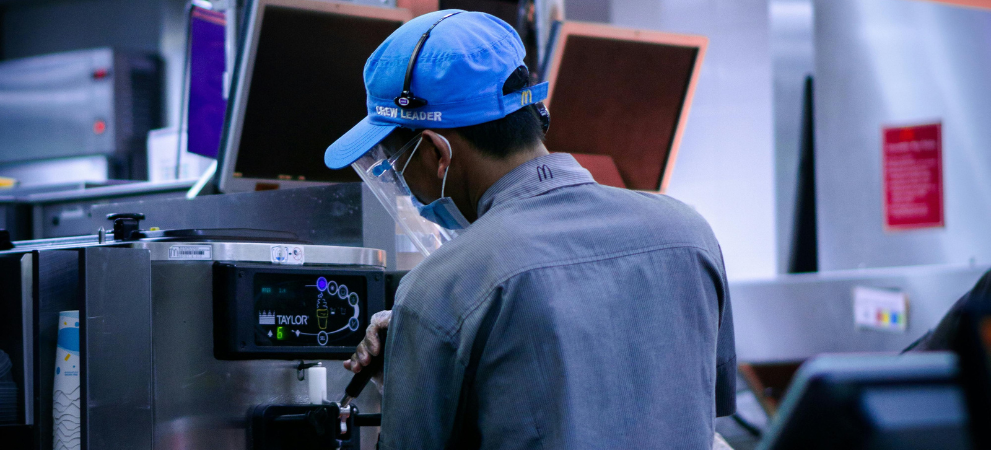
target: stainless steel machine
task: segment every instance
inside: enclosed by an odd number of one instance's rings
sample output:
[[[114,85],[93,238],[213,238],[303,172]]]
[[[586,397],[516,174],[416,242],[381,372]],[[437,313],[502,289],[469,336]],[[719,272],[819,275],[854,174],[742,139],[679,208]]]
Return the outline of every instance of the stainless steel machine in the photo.
[[[139,213],[113,215],[114,229],[91,236],[20,242],[0,255],[6,275],[0,317],[13,318],[0,337],[0,348],[10,352],[16,381],[23,387],[19,413],[23,426],[19,438],[26,448],[49,449],[52,445],[52,392],[55,328],[57,311],[79,309],[80,320],[82,448],[210,448],[221,449],[272,448],[250,438],[260,427],[249,427],[254,411],[267,411],[273,420],[266,431],[277,430],[276,422],[291,422],[307,415],[274,414],[281,409],[304,408],[313,403],[305,369],[321,361],[347,359],[363,337],[370,315],[384,308],[396,274],[386,272],[386,252],[372,248],[309,244],[286,232],[240,229],[141,230]],[[374,447],[376,433],[356,433],[357,411],[379,412],[378,394],[369,390],[344,417],[350,428],[346,434],[333,426],[327,436],[343,448]],[[336,362],[327,364],[326,393],[334,398],[343,392],[352,375]],[[340,406],[327,403],[324,410],[336,408],[329,423],[336,423]]]
[[[0,173],[34,185],[61,182],[90,166],[96,166],[85,173],[100,179],[142,179],[146,177],[145,137],[148,131],[161,126],[161,61],[156,55],[130,54],[109,48],[96,48],[0,62],[0,149]]]

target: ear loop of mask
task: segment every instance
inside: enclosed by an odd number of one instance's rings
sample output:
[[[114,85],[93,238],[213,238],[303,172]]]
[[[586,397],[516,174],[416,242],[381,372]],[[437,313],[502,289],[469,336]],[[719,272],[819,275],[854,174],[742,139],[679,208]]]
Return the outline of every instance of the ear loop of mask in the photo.
[[[415,154],[423,140],[422,134],[417,143],[403,167],[399,172],[400,175],[403,176],[407,166],[412,160]],[[442,188],[440,198],[444,198],[444,194],[446,187],[446,181],[450,167],[450,162],[445,169],[445,173],[442,182]],[[453,159],[453,149],[450,143],[444,136],[437,134],[437,136],[444,140],[448,147],[449,151],[450,158]]]

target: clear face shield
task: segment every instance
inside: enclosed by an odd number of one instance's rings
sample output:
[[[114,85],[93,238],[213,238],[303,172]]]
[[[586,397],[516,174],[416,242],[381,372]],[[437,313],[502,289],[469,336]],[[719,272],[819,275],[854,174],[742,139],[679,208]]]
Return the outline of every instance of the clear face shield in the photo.
[[[398,129],[391,134],[352,164],[354,169],[407,236],[418,251],[426,257],[445,243],[453,239],[458,235],[458,231],[444,228],[422,217],[412,200],[412,194],[405,182],[402,173],[421,137],[419,133],[414,133],[408,130]]]

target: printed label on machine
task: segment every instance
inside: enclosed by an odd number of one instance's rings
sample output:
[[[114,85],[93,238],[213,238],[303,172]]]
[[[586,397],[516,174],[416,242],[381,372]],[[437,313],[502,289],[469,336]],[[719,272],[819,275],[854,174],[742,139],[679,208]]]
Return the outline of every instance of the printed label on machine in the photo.
[[[304,249],[303,246],[293,245],[273,245],[271,248],[271,261],[273,264],[292,265],[303,265],[305,261]]]
[[[169,248],[169,260],[212,260],[212,245],[174,245]]]
[[[255,311],[257,315],[256,344],[263,346],[303,346],[356,345],[364,335],[358,330],[364,318],[361,301],[366,295],[367,289],[365,277],[338,276],[332,277],[301,275],[257,274],[254,280]]]
[[[898,290],[856,286],[853,290],[854,322],[856,327],[892,331],[906,332],[908,317],[908,298],[906,294]]]

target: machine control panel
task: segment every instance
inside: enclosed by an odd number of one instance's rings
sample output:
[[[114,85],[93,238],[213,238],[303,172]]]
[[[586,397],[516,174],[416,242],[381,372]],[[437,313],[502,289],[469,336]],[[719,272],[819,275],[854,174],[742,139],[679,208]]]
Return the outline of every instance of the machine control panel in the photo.
[[[219,359],[347,359],[363,338],[370,316],[385,307],[385,275],[383,269],[366,267],[302,266],[290,267],[259,264],[238,264],[218,262],[214,267],[214,354]]]
[[[254,302],[258,320],[254,343],[261,346],[300,346],[357,345],[362,338],[356,334],[365,316],[362,306],[362,300],[367,298],[367,289],[365,276],[328,276],[313,274],[291,274],[255,273],[254,278]]]

